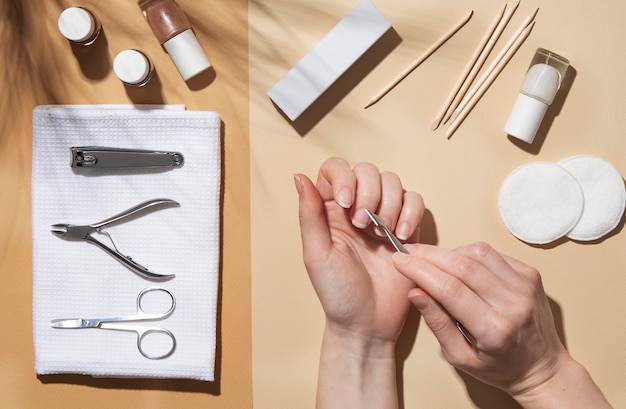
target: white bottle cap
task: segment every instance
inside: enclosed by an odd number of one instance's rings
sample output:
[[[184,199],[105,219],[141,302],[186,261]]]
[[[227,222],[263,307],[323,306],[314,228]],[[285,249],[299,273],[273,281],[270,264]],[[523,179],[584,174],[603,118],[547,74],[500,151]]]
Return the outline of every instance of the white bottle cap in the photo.
[[[114,60],[113,67],[114,72],[116,75],[122,82],[133,85],[137,85],[141,84],[147,80],[151,73],[152,66],[149,60],[143,53],[136,50],[129,49],[119,52]]]
[[[61,34],[69,40],[75,42],[81,42],[87,40],[94,32],[96,25],[93,16],[85,9],[78,7],[71,7],[64,10],[60,15],[58,21],[58,27]]]
[[[532,143],[539,128],[543,118],[547,110],[548,105],[536,99],[520,93],[504,128],[504,132],[527,143]]]
[[[183,79],[186,81],[210,67],[211,65],[207,57],[196,38],[192,30],[190,28],[162,44],[172,59]]]

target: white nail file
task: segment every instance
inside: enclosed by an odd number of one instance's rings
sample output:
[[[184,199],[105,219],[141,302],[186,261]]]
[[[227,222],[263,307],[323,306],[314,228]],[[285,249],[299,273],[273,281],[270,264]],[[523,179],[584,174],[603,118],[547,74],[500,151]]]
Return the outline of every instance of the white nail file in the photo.
[[[291,121],[295,120],[355,62],[391,27],[391,22],[374,6],[370,0],[362,0],[359,4],[322,38],[318,44],[310,51],[271,88],[267,94]]]

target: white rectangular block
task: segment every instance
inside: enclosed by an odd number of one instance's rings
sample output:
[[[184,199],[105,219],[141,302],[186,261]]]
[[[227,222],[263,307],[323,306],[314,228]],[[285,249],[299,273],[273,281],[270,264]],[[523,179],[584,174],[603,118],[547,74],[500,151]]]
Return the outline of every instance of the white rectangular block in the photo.
[[[268,91],[268,95],[290,120],[294,121],[383,35],[391,26],[391,22],[374,6],[370,0],[362,0],[359,4],[322,38],[318,44],[310,51],[281,79]]]

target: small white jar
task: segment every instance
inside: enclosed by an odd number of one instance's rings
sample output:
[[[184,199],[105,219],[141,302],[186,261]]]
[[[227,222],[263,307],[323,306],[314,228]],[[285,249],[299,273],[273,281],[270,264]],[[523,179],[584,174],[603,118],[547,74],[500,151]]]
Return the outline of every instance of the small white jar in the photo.
[[[113,69],[116,76],[126,85],[140,87],[145,85],[149,81],[153,74],[154,68],[152,63],[148,56],[139,50],[131,49],[127,49],[118,53],[113,62]]]
[[[97,39],[101,31],[101,23],[95,15],[87,9],[80,7],[69,7],[62,12],[58,19],[58,26],[59,30],[64,37],[72,43],[83,46],[88,46],[94,43]]]

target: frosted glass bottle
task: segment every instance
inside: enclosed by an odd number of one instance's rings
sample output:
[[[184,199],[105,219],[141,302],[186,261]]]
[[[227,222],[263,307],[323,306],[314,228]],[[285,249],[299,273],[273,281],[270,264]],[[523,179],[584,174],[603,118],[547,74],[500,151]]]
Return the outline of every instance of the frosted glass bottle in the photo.
[[[547,50],[540,48],[536,52],[520,88],[520,93],[504,128],[507,134],[530,144],[534,139],[549,105],[551,105],[561,85],[569,65],[569,60]]]

